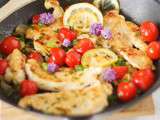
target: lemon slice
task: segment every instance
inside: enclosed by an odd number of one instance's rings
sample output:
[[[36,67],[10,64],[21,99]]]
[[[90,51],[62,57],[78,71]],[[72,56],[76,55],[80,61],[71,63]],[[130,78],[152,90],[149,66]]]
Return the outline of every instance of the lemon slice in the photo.
[[[105,48],[96,48],[98,49],[93,49],[86,52],[82,57],[81,62],[84,67],[106,67],[112,64],[118,60],[118,56],[113,52],[109,49]]]
[[[75,4],[71,6],[65,11],[63,21],[65,26],[69,26],[74,28],[76,30],[82,32],[89,32],[90,26],[94,23],[99,23],[103,24],[103,16],[99,9],[92,5],[93,4],[85,3],[77,3],[79,4]]]

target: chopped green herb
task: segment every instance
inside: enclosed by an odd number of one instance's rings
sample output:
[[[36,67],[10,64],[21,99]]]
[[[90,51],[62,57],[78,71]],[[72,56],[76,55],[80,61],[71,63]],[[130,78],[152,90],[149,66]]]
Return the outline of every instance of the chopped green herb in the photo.
[[[121,80],[121,82],[129,82],[129,80],[128,79],[125,79]]]
[[[47,41],[46,46],[49,47],[53,48],[58,47],[57,41],[55,40],[49,40],[51,41]]]
[[[115,62],[113,66],[126,66],[126,62],[123,58],[119,58],[117,62],[116,63]]]
[[[118,98],[116,94],[113,94],[109,96],[108,99],[109,103],[111,104],[116,103]]]
[[[76,71],[83,71],[84,69],[85,68],[81,65],[77,65],[75,68]]]
[[[19,35],[15,36],[17,37],[19,41],[25,42],[25,36],[23,35]]]
[[[78,40],[76,39],[72,41],[72,44],[73,46],[77,44]]]
[[[34,26],[32,25],[28,26],[33,30],[34,30]]]
[[[41,29],[44,25],[42,23],[38,23],[38,25]]]
[[[42,63],[42,67],[46,72],[48,68],[48,64],[46,63]]]
[[[58,33],[59,31],[59,29],[55,30],[53,30],[54,33]]]

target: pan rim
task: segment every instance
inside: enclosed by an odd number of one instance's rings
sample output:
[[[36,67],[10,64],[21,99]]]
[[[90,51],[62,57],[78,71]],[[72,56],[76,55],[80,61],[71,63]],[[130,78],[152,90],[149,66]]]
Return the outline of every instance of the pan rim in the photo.
[[[151,88],[145,93],[132,101],[128,103],[122,104],[113,109],[104,111],[100,113],[95,114],[92,116],[86,116],[85,118],[83,117],[75,117],[65,116],[51,115],[40,112],[27,110],[25,109],[23,109],[16,105],[10,103],[9,101],[3,100],[3,96],[0,92],[0,99],[6,103],[11,105],[21,110],[28,112],[37,114],[50,117],[57,117],[59,118],[60,116],[60,119],[66,119],[64,120],[68,119],[70,120],[71,118],[71,120],[84,118],[85,119],[89,120],[91,117],[91,119],[97,116],[104,116],[105,114],[105,118],[106,117],[115,112],[128,107],[138,102],[139,101],[140,101],[150,95],[157,90],[159,86],[155,83],[152,88]],[[29,5],[37,2],[39,1],[34,1],[30,3],[24,6],[23,6],[12,13],[4,19],[4,20],[0,22],[0,23],[4,21],[5,21],[6,18],[7,18],[14,13],[25,7],[29,6]],[[160,64],[159,61],[158,63]],[[158,82],[158,79],[157,80]]]

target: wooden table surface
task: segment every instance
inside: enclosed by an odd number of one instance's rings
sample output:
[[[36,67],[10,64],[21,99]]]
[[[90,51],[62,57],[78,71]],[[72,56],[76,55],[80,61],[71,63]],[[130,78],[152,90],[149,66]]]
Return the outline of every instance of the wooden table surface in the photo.
[[[43,116],[44,115],[35,114],[31,112],[27,112],[23,110],[17,108],[2,101],[0,101],[0,120],[49,120],[49,117]],[[138,103],[137,103],[129,108],[115,113],[109,117],[109,120],[115,120],[121,117],[122,118],[139,116],[146,115],[150,115],[154,114],[154,106],[153,101],[151,96],[149,97],[148,97]],[[31,2],[36,0],[10,0],[7,5],[3,6],[5,7],[0,8],[0,21],[2,20],[10,14],[19,8]],[[105,120],[105,118],[103,119]]]

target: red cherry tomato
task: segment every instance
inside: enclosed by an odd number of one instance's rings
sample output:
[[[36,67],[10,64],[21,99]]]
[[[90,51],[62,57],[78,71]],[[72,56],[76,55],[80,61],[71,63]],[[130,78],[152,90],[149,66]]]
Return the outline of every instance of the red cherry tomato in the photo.
[[[153,60],[158,60],[160,57],[160,43],[156,41],[151,42],[148,46],[147,51],[147,55]]]
[[[66,55],[65,62],[69,67],[75,67],[75,66],[80,64],[81,62],[81,55],[76,52],[77,51],[71,50],[69,51],[68,51]]]
[[[118,86],[117,91],[117,95],[120,101],[124,102],[128,102],[135,98],[136,96],[137,89],[135,85],[131,82],[121,82]]]
[[[116,66],[112,68],[116,73],[116,79],[119,80],[123,78],[128,71],[128,67],[126,66]]]
[[[20,49],[20,43],[17,39],[17,38],[13,36],[8,36],[10,37],[6,37],[0,44],[0,51],[5,54],[7,55],[11,53],[13,53],[11,52],[15,49]]]
[[[81,39],[74,47],[75,51],[81,54],[83,54],[87,51],[94,48],[94,44],[93,43],[90,39],[84,38],[85,39]]]
[[[27,96],[33,95],[37,93],[38,92],[38,88],[35,82],[34,82],[30,80],[26,80],[22,81],[22,82],[20,86],[20,94],[22,97]]]
[[[143,91],[147,91],[153,84],[155,80],[155,76],[152,70],[150,69],[143,69],[145,70],[140,70],[133,73],[132,80],[132,81],[137,87],[138,88]]]
[[[62,66],[65,62],[65,51],[63,49],[57,48],[52,48],[50,51],[51,56],[50,57],[48,61],[48,63],[52,63]]]
[[[34,24],[38,24],[40,19],[40,15],[34,15],[32,18],[32,23]]]
[[[143,40],[147,42],[151,42],[157,40],[159,33],[158,28],[156,24],[150,21],[146,21],[142,23],[140,27],[140,29],[141,35]]]
[[[59,30],[58,37],[58,38],[62,43],[64,39],[69,39],[67,40],[73,41],[76,37],[77,36],[76,32],[71,30],[68,28],[62,28]]]
[[[0,59],[0,75],[4,75],[6,70],[8,66],[8,64],[7,60],[3,59]]]
[[[41,62],[42,60],[43,62],[43,59],[40,53],[36,52],[33,52],[29,54],[28,59],[34,59]]]

